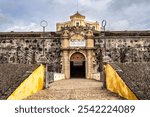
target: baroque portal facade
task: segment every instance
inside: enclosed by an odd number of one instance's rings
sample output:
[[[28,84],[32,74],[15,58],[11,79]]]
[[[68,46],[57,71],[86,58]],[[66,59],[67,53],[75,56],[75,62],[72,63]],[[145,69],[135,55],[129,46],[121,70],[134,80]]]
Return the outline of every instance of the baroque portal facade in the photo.
[[[77,13],[72,16],[70,16],[70,21],[62,23],[57,23],[57,31],[63,31],[61,43],[62,55],[62,66],[63,66],[62,70],[65,75],[66,79],[68,79],[72,77],[84,77],[88,79],[91,79],[94,72],[94,67],[96,58],[94,52],[95,48],[94,47],[94,38],[93,31],[91,30],[95,30],[99,31],[100,27],[98,22],[89,22],[85,21],[85,16],[82,15],[77,12]]]
[[[94,53],[94,43],[93,32],[90,30],[89,29],[86,31],[81,28],[77,27],[73,27],[77,29],[70,30],[66,29],[65,29],[63,34],[61,46],[62,52],[62,64],[63,68],[62,69],[64,74],[65,72],[66,79],[69,79],[71,76],[72,68],[77,71],[83,70],[82,69],[80,69],[80,67],[84,69],[85,75],[83,75],[83,77],[85,77],[89,79],[91,78],[91,74],[93,73],[94,67],[95,56]],[[79,69],[75,69],[75,67],[77,68]],[[82,77],[82,75],[81,76],[78,77]],[[77,72],[76,74],[78,74]]]
[[[106,54],[112,62],[119,62],[123,63],[128,62],[150,62],[150,31],[109,31],[103,32],[102,28],[98,22],[91,22],[85,21],[85,17],[78,12],[71,16],[70,17],[70,21],[59,23],[56,24],[56,32],[13,32],[15,31],[7,32],[0,32],[0,64],[8,63],[19,64],[17,63],[30,64],[35,64],[39,63],[45,59],[50,66],[50,71],[64,74],[66,79],[75,78],[73,77],[92,79],[93,75],[100,72],[99,64],[101,63],[101,58],[104,57],[105,50],[104,47],[104,43],[106,40]]]

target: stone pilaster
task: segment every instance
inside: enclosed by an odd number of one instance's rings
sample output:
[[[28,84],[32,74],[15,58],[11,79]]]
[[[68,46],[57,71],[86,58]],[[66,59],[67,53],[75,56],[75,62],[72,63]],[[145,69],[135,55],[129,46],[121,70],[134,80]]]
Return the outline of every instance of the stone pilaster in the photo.
[[[93,51],[89,50],[87,52],[87,79],[91,79],[93,67],[92,62],[92,52]]]
[[[88,30],[86,34],[86,41],[87,55],[87,79],[91,79],[92,78],[93,68],[93,57],[92,59],[93,55],[92,57],[93,53],[93,50],[92,49],[94,48],[94,44],[93,33],[91,30]]]
[[[69,52],[66,50],[69,46],[69,41],[68,37],[69,39],[69,34],[68,30],[64,30],[62,37],[62,42],[63,56],[63,73],[65,74],[65,78],[68,79],[70,79],[70,65],[69,56]]]
[[[70,79],[70,64],[68,51],[63,51],[63,67],[64,71],[63,69],[65,76],[66,79]]]
[[[93,32],[90,30],[88,30],[86,34],[86,40],[87,38],[86,43],[86,47],[89,48],[93,48],[94,46],[94,45]]]
[[[69,34],[68,30],[64,30],[62,37],[62,46],[61,44],[62,48],[68,48],[69,46],[69,41],[68,37],[69,39]]]

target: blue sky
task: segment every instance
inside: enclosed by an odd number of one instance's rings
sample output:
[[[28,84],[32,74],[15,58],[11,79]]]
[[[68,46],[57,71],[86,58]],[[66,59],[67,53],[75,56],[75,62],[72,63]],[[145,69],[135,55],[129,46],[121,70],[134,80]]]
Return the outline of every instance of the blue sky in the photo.
[[[56,22],[60,22],[69,20],[69,16],[74,14],[77,10],[77,0],[0,0],[0,31],[41,31],[42,29],[40,26],[40,21],[44,19],[44,20],[48,21],[48,26],[46,30],[49,31],[55,31],[55,28]],[[149,30],[150,28],[150,0],[79,0],[79,12],[84,15],[86,16],[86,20],[93,21],[98,21],[101,23],[102,20],[105,19],[107,20],[107,30]]]

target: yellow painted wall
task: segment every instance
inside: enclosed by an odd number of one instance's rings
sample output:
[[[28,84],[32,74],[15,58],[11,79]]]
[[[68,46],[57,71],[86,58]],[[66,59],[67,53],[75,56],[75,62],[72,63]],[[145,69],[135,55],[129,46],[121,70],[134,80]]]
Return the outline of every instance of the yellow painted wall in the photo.
[[[45,69],[43,65],[42,65],[36,69],[27,79],[23,81],[17,89],[9,96],[7,100],[19,100],[27,98],[27,97],[32,95],[32,94],[36,93],[41,90],[43,89],[44,83],[44,73]]]
[[[107,89],[113,92],[118,94],[123,97],[129,100],[137,100],[137,97],[135,95],[128,87],[122,79],[117,73],[111,66],[112,65],[107,64],[106,67],[106,85]]]

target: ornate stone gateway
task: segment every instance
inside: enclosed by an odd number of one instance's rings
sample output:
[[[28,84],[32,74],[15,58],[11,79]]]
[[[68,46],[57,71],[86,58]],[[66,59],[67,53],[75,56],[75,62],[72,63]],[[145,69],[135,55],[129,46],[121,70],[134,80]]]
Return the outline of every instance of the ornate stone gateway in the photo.
[[[71,28],[66,28],[63,30],[62,37],[62,44],[61,42],[62,49],[61,47],[62,53],[62,59],[61,57],[62,65],[62,73],[65,74],[65,78],[67,79],[74,78],[83,78],[92,79],[92,76],[94,72],[95,62],[94,46],[94,42],[93,33],[91,29],[85,29],[82,27],[69,27]]]
[[[85,76],[85,59],[84,55],[78,52],[76,53],[75,53],[71,56],[70,61],[70,77],[73,78],[85,78],[86,74]]]
[[[92,79],[92,76],[94,72],[95,62],[94,46],[94,42],[93,33],[91,29],[86,29],[82,27],[71,27],[69,28],[65,28],[63,31],[62,36],[62,40],[61,44],[62,48],[61,47],[62,53],[62,59],[61,57],[62,65],[62,73],[64,73],[66,79],[75,78],[83,78],[83,77],[88,79]],[[74,43],[76,44],[73,44]]]
[[[83,16],[77,12],[76,14],[70,17],[71,21],[62,23],[57,23],[57,31],[61,32],[61,52],[62,58],[61,56],[62,68],[62,73],[65,74],[65,78],[67,79],[74,78],[83,78],[92,79],[92,76],[95,71],[95,65],[94,42],[94,38],[93,31],[98,30],[99,30],[99,26],[98,22],[87,22],[83,19],[85,19],[85,16]]]

